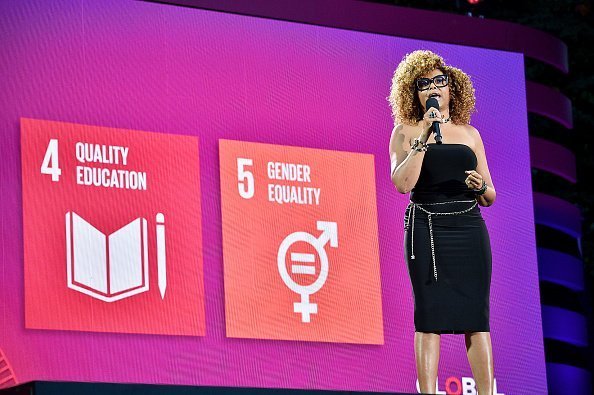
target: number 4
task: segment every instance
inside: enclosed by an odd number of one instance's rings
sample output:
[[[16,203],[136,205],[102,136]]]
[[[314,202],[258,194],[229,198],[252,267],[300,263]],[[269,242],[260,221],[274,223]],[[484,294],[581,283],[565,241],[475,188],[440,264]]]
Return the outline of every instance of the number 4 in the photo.
[[[61,169],[59,168],[58,153],[58,139],[51,139],[49,142],[43,161],[41,167],[41,174],[47,174],[52,176],[52,181],[57,182],[61,174]]]

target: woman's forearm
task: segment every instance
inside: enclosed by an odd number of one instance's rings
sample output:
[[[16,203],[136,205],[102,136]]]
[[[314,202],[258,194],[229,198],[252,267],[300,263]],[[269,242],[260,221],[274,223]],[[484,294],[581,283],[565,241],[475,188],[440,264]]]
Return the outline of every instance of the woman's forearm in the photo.
[[[487,207],[492,205],[494,203],[496,196],[496,191],[488,185],[486,191],[484,194],[475,196],[478,202],[478,204],[481,206]]]

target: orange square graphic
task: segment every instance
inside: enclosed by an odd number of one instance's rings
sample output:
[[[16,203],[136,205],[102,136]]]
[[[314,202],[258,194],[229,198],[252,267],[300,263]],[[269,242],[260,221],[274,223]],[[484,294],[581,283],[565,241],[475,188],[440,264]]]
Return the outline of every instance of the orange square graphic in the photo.
[[[25,284],[25,328],[83,331],[201,336],[205,335],[204,295],[202,260],[198,139],[194,137],[22,118],[21,135]]]
[[[223,238],[226,325],[227,337],[369,344],[384,344],[379,262],[374,162],[374,155],[226,140],[220,139],[219,145]]]

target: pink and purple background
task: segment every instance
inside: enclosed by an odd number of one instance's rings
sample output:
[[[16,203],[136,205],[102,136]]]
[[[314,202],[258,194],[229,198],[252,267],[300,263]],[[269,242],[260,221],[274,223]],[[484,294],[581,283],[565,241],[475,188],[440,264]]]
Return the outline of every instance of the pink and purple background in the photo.
[[[143,2],[69,0],[54,2],[28,0],[0,3],[0,128],[2,135],[0,178],[2,265],[0,272],[0,346],[19,383],[36,380],[122,382],[225,386],[415,392],[414,328],[412,291],[403,256],[403,215],[409,197],[398,193],[391,182],[388,146],[392,124],[387,100],[392,74],[403,55],[417,49],[431,49],[471,76],[476,89],[478,110],[471,122],[482,134],[492,177],[498,193],[495,205],[481,209],[491,235],[493,262],[491,297],[491,332],[498,392],[508,394],[545,393],[546,383],[533,216],[523,61],[521,54],[414,40]],[[206,337],[184,337],[36,330],[24,329],[23,255],[19,119],[23,117],[198,136],[200,140],[206,327]],[[375,158],[381,275],[385,344],[377,346],[225,338],[223,271],[218,154],[218,138],[374,154]],[[440,390],[448,377],[473,377],[466,356],[463,335],[442,335],[439,377]]]

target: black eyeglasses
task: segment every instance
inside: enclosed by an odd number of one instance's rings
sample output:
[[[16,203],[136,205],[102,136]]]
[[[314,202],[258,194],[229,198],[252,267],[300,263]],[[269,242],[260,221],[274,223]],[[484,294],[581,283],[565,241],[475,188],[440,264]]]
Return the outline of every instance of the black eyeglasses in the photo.
[[[438,75],[432,78],[420,78],[415,81],[415,84],[418,91],[423,91],[429,89],[432,83],[434,83],[436,87],[444,87],[448,85],[449,80],[447,75],[443,74],[442,75]]]

